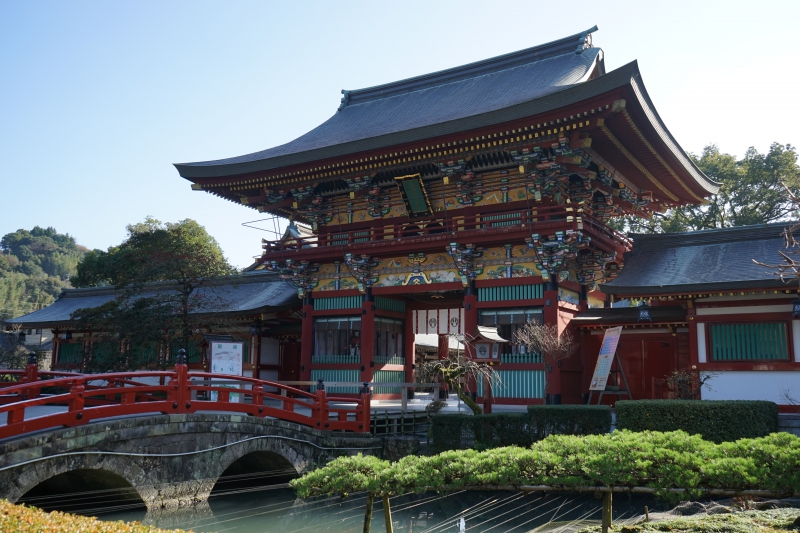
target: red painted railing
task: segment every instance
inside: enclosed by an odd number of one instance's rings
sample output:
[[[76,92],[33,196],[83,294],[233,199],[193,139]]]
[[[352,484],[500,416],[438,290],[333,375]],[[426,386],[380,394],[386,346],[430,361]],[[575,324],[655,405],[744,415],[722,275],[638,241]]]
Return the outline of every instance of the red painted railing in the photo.
[[[312,393],[277,383],[240,376],[188,371],[187,364],[177,364],[174,371],[143,371],[128,373],[84,374],[46,372],[53,379],[41,379],[35,365],[29,364],[25,371],[0,371],[0,374],[20,375],[20,381],[0,388],[4,405],[0,405],[0,424],[5,413],[6,425],[0,425],[0,439],[18,436],[37,431],[82,425],[98,419],[141,414],[174,414],[207,411],[240,413],[262,418],[270,417],[324,430],[370,432],[370,394],[362,391],[358,398],[327,396],[322,382],[316,392]],[[58,411],[25,420],[26,410],[42,406],[56,407]],[[165,384],[147,384],[145,379]],[[54,394],[42,394],[43,387]]]
[[[305,255],[313,255],[326,247],[335,246],[354,246],[366,248],[375,247],[388,240],[398,244],[421,238],[437,238],[444,242],[450,242],[455,232],[461,240],[490,234],[497,231],[507,232],[512,229],[525,229],[534,233],[541,232],[546,234],[551,225],[573,225],[577,228],[576,220],[581,217],[585,229],[592,231],[596,237],[601,235],[623,251],[629,250],[631,246],[630,239],[584,213],[578,213],[564,205],[542,206],[527,206],[484,213],[478,212],[462,213],[457,210],[451,212],[447,218],[442,217],[395,224],[390,220],[353,229],[333,230],[309,237],[293,239],[289,242],[263,240],[264,255],[276,252],[291,252],[299,258]]]

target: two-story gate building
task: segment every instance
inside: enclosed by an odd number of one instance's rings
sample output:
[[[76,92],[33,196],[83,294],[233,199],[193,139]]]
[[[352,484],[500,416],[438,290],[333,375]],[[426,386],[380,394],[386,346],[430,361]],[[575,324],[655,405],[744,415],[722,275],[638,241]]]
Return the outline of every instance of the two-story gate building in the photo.
[[[719,187],[695,167],[661,120],[647,92],[636,62],[606,73],[603,51],[591,45],[594,28],[547,44],[439,72],[361,90],[344,91],[340,107],[328,121],[291,142],[256,153],[220,160],[175,165],[194,190],[207,192],[265,213],[293,221],[285,239],[263,242],[262,268],[278,273],[296,288],[302,312],[302,335],[293,358],[283,358],[303,380],[407,382],[414,378],[414,334],[440,334],[443,353],[448,353],[447,335],[465,335],[467,356],[498,363],[504,386],[493,393],[497,403],[536,403],[544,399],[544,373],[550,370],[550,401],[560,401],[562,390],[581,388],[581,369],[557,367],[512,342],[477,354],[474,341],[478,326],[496,327],[501,336],[511,341],[518,326],[532,320],[566,327],[573,315],[606,302],[597,284],[610,282],[623,267],[623,254],[631,249],[631,241],[608,226],[610,218],[632,214],[645,217],[679,204],[701,203]],[[476,383],[477,396],[483,396],[483,384]]]

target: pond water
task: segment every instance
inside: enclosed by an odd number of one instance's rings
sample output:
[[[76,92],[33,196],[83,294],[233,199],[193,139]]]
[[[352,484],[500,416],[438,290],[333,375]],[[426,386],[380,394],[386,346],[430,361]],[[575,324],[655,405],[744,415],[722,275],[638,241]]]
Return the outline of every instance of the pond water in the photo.
[[[390,501],[394,533],[522,532],[531,531],[573,531],[580,526],[599,523],[601,501],[592,495],[527,493],[504,491],[463,491],[443,494],[431,493],[393,497]],[[156,527],[190,529],[196,532],[267,533],[320,532],[341,533],[362,532],[366,498],[364,494],[356,494],[344,500],[337,497],[298,500],[293,490],[287,488],[255,487],[211,496],[207,504],[184,509],[154,512],[137,509],[98,514],[92,513],[104,520],[140,521]],[[643,514],[644,506],[648,505],[651,512],[666,506],[645,498],[624,496],[616,496],[614,503],[614,520],[619,521]],[[386,533],[381,500],[375,500],[371,531],[377,533]]]

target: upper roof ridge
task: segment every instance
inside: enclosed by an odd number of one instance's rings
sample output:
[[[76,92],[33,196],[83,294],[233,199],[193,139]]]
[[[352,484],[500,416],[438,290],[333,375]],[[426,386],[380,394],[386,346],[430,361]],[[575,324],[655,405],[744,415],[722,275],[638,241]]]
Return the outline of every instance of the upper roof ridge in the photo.
[[[579,54],[592,46],[591,34],[599,29],[596,25],[586,31],[533,47],[444,70],[358,90],[342,90],[343,95],[339,111],[351,105],[401,94],[498,71],[569,53]]]

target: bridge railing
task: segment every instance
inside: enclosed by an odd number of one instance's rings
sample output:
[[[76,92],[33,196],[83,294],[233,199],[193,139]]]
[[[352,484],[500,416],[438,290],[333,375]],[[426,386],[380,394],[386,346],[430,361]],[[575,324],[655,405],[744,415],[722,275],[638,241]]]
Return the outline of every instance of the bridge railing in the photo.
[[[258,417],[272,417],[324,430],[370,432],[370,397],[368,384],[364,383],[358,398],[327,396],[324,382],[319,380],[315,394],[282,384],[240,376],[188,371],[184,356],[179,355],[174,371],[144,371],[128,373],[74,374],[42,380],[28,364],[26,379],[0,389],[4,402],[0,407],[0,424],[5,416],[5,425],[0,425],[0,439],[53,428],[79,426],[99,419],[152,413],[169,414],[192,413],[200,411],[235,412]],[[52,394],[41,394],[45,386]]]

